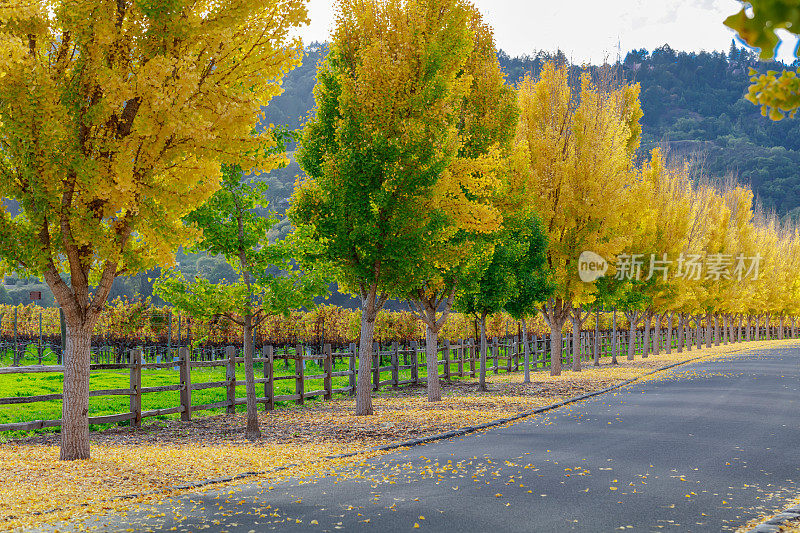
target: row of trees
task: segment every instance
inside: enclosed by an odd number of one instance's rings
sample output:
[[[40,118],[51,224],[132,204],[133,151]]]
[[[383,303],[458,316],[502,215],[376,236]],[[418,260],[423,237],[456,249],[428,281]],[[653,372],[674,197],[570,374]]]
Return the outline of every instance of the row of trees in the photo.
[[[340,0],[329,56],[320,67],[315,95],[318,110],[302,132],[298,160],[308,177],[297,187],[290,215],[298,230],[285,241],[274,245],[264,239],[273,221],[255,217],[262,195],[239,180],[241,174],[284,166],[282,131],[256,129],[262,107],[280,92],[281,77],[300,61],[301,43],[291,35],[308,20],[303,0],[231,0],[204,5],[182,0],[157,5],[132,0],[30,3],[0,5],[0,198],[14,199],[20,207],[16,216],[0,209],[0,259],[5,270],[44,278],[65,314],[68,329],[64,371],[61,459],[88,459],[89,343],[115,278],[172,263],[176,249],[188,243],[224,255],[242,275],[241,281],[225,287],[166,275],[159,286],[163,297],[195,312],[226,316],[243,324],[246,349],[252,345],[252,329],[264,316],[309,303],[331,277],[362,300],[361,351],[356,413],[371,414],[369,372],[375,316],[390,296],[406,299],[427,327],[429,351],[454,305],[485,318],[491,310],[504,308],[523,319],[539,309],[556,332],[567,318],[580,325],[588,307],[602,298],[660,310],[658,283],[582,283],[576,276],[578,254],[587,248],[609,259],[630,251],[686,248],[706,255],[748,246],[746,227],[776,257],[785,239],[750,223],[749,211],[729,207],[718,217],[716,198],[745,200],[747,193],[735,187],[729,196],[702,187],[685,191],[692,216],[688,241],[663,237],[658,187],[677,179],[656,156],[644,167],[634,164],[641,115],[637,87],[617,83],[609,69],[571,81],[566,67],[551,64],[516,91],[504,81],[491,30],[466,0]],[[692,298],[669,300],[675,309],[721,310],[731,296],[704,280],[675,292]],[[248,437],[258,436],[252,375],[247,375]],[[741,232],[724,231],[726,221],[742,219]],[[439,400],[438,381],[429,382],[429,399]],[[696,197],[708,208],[697,213]]]
[[[316,92],[317,112],[304,129],[298,161],[308,176],[296,190],[289,217],[321,249],[315,259],[331,263],[339,283],[362,298],[361,369],[355,413],[372,414],[368,373],[375,316],[388,297],[405,298],[426,325],[428,350],[434,354],[438,333],[453,306],[482,317],[504,308],[521,320],[540,311],[555,338],[569,319],[576,335],[593,309],[610,306],[624,308],[632,328],[657,316],[729,321],[744,315],[795,314],[797,271],[788,252],[796,245],[798,231],[761,212],[754,213],[752,192],[730,181],[690,183],[688,167],[670,164],[658,149],[642,165],[636,161],[642,115],[638,86],[622,83],[614,69],[606,66],[572,80],[568,66],[546,63],[537,79],[526,77],[515,92],[502,80],[491,35],[474,9],[463,2],[443,1],[387,2],[365,8],[362,2],[343,2],[327,60],[320,68]],[[578,276],[579,256],[588,250],[612,262],[608,277],[588,283]],[[438,382],[430,382],[428,399],[439,400]],[[560,354],[553,353],[551,373],[560,374]],[[573,357],[573,370],[580,370],[580,357]],[[646,257],[651,271],[640,274]]]

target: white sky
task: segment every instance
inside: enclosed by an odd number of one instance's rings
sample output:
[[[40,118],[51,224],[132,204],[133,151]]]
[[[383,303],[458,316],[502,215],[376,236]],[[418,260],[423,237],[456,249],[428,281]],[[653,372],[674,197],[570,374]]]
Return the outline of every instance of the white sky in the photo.
[[[733,34],[722,22],[728,16],[736,12],[742,7],[738,0],[472,0],[493,27],[498,47],[513,55],[561,49],[576,63],[601,61],[606,57],[616,60],[618,41],[623,54],[632,49],[645,48],[650,51],[666,43],[676,50],[697,51],[728,50]],[[305,42],[328,40],[330,30],[333,24],[333,0],[309,0],[311,25],[300,32]],[[794,42],[780,46],[779,58],[792,62]]]

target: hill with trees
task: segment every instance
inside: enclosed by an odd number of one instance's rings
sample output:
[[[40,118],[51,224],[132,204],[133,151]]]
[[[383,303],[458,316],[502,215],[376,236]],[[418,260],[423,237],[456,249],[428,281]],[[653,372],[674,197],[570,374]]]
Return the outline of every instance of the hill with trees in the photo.
[[[775,122],[761,116],[760,109],[743,98],[750,81],[749,71],[752,67],[760,72],[783,69],[785,64],[759,62],[757,54],[732,44],[728,52],[679,52],[665,45],[650,52],[646,50],[631,50],[620,64],[623,78],[641,84],[642,123],[643,133],[640,151],[645,154],[656,146],[665,145],[672,155],[695,161],[694,172],[719,177],[732,173],[741,181],[750,185],[763,205],[781,215],[800,214],[800,121],[790,120]],[[264,124],[283,124],[294,130],[314,111],[313,89],[316,79],[316,67],[328,51],[325,44],[313,43],[307,47],[303,64],[288,74],[284,82],[284,93],[273,100],[265,111]],[[536,76],[547,60],[568,61],[562,53],[537,52],[531,55],[513,57],[500,50],[499,60],[509,82],[516,84],[528,72]],[[287,207],[296,176],[302,171],[293,160],[288,166],[256,179],[268,181],[273,206],[281,212]],[[288,231],[288,227],[279,225],[275,230],[277,236]]]

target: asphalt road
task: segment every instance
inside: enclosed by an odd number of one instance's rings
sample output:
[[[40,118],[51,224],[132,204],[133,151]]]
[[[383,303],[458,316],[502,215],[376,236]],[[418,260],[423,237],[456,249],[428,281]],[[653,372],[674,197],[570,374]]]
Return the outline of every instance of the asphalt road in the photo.
[[[257,531],[407,531],[419,528],[431,531],[543,531],[682,531],[705,532],[733,530],[764,511],[780,508],[800,494],[800,345],[793,348],[774,348],[731,359],[679,367],[660,379],[637,384],[504,427],[381,456],[358,468],[310,481],[289,481],[274,485],[247,483],[221,491],[190,495],[126,516],[105,516],[92,524],[105,531],[154,530],[252,532]]]

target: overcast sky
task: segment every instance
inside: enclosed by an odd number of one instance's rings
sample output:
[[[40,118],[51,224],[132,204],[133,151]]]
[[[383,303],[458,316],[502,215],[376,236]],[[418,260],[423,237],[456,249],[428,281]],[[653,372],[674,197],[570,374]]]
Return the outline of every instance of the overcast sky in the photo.
[[[668,42],[673,49],[699,51],[728,50],[733,34],[722,23],[727,16],[736,12],[742,5],[736,0],[472,0],[494,29],[498,46],[512,55],[519,55],[540,50],[553,51],[560,48],[576,63],[602,61],[605,57],[616,59],[618,42],[623,54],[632,49],[644,48],[651,50]],[[301,32],[305,42],[328,40],[333,21],[333,2],[325,0],[310,0],[309,7],[312,24]],[[794,44],[790,42],[779,50],[779,57],[791,61]]]

